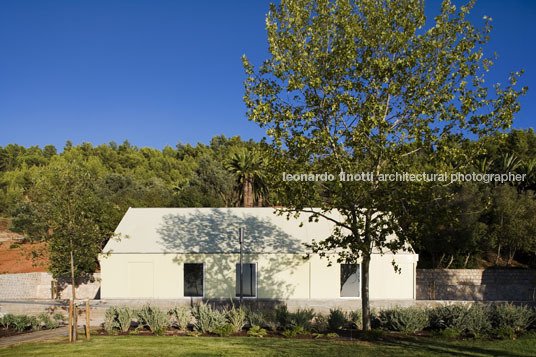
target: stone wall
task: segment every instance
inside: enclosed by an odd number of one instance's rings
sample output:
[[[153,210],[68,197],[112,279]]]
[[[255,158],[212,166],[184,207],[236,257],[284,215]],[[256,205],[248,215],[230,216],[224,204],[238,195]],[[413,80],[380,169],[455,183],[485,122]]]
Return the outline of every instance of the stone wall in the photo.
[[[454,269],[450,270],[444,269],[417,269],[417,300],[463,300],[486,301],[536,301],[536,270],[509,269]]]
[[[0,274],[0,299],[8,300],[29,299],[51,299],[52,295],[52,283],[53,279],[51,273],[41,272],[35,272],[31,273],[9,274]],[[100,274],[94,274],[94,280],[83,284],[76,288],[77,299],[93,299],[99,296],[100,282]],[[72,296],[71,284],[60,283],[59,298],[68,299]]]

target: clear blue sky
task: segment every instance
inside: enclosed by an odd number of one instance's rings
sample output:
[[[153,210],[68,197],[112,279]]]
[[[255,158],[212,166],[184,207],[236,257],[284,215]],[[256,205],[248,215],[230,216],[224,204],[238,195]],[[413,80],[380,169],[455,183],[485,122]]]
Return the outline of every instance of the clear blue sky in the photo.
[[[125,1],[1,0],[0,9],[0,147],[14,142],[25,146],[53,144],[61,149],[67,139],[76,144],[86,141],[97,145],[111,141],[121,142],[126,138],[134,145],[160,148],[180,142],[187,143],[208,142],[213,135],[236,135],[257,140],[263,137],[264,131],[247,120],[242,100],[244,75],[240,58],[245,53],[256,65],[267,56],[267,45],[264,27],[269,1],[252,0],[242,1]],[[490,80],[505,82],[509,72],[524,68],[526,73],[520,84],[529,86],[529,92],[522,100],[522,109],[514,123],[517,128],[536,127],[536,0],[479,0],[471,16],[480,24],[483,14],[493,17],[494,30],[487,50],[500,55]],[[436,14],[439,7],[439,0],[427,3],[427,13]]]

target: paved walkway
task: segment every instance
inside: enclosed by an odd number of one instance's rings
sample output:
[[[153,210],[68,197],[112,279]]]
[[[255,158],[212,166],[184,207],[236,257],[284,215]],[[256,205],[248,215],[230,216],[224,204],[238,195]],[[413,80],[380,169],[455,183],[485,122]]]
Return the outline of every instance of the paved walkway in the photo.
[[[35,342],[48,340],[52,339],[56,339],[68,335],[68,327],[64,326],[56,329],[39,331],[22,334],[13,336],[5,337],[0,338],[0,347],[5,347],[16,344],[28,342]]]

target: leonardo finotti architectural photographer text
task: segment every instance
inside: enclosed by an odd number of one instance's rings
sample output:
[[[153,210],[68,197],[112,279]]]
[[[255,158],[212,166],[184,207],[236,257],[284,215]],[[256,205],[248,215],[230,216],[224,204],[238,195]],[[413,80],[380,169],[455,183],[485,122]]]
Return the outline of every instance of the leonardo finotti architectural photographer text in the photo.
[[[402,182],[406,181],[410,182],[415,181],[436,182],[482,182],[486,183],[495,182],[499,183],[510,182],[520,182],[525,180],[526,174],[508,173],[499,174],[465,173],[458,172],[454,173],[414,173],[402,172],[382,174],[382,173],[376,175],[372,172],[363,172],[354,174],[342,172],[336,175],[325,172],[320,174],[304,173],[299,173],[293,174],[283,172],[283,181],[308,182],[320,181],[325,182],[333,181],[337,180],[341,182],[364,181],[369,182],[376,181],[389,181]]]

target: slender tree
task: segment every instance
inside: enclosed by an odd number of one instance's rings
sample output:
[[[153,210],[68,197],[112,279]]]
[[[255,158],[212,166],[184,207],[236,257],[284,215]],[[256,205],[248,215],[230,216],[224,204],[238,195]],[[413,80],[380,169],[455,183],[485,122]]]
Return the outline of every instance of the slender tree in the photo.
[[[313,219],[331,220],[335,228],[330,236],[312,244],[311,250],[325,257],[336,256],[338,262],[361,263],[363,328],[370,329],[369,267],[372,251],[397,251],[406,247],[404,233],[391,213],[394,207],[412,199],[424,182],[407,190],[405,185],[385,179],[380,174],[412,171],[406,158],[425,152],[433,170],[451,170],[457,167],[444,164],[447,160],[461,166],[470,154],[459,145],[465,134],[484,136],[509,127],[514,114],[519,110],[518,98],[525,90],[514,89],[519,72],[511,75],[509,85],[490,90],[483,80],[493,61],[484,56],[482,47],[488,40],[491,19],[485,17],[483,28],[477,28],[466,19],[474,1],[458,9],[444,0],[439,16],[426,20],[423,0],[282,0],[280,5],[271,5],[266,21],[270,55],[257,70],[244,55],[243,62],[247,76],[244,97],[250,119],[266,128],[278,157],[270,167],[288,173],[332,173],[336,179],[323,182],[298,182],[280,179],[279,187],[288,215],[310,211]],[[346,175],[368,173],[358,180]],[[320,209],[310,208],[311,203],[318,205]]]

